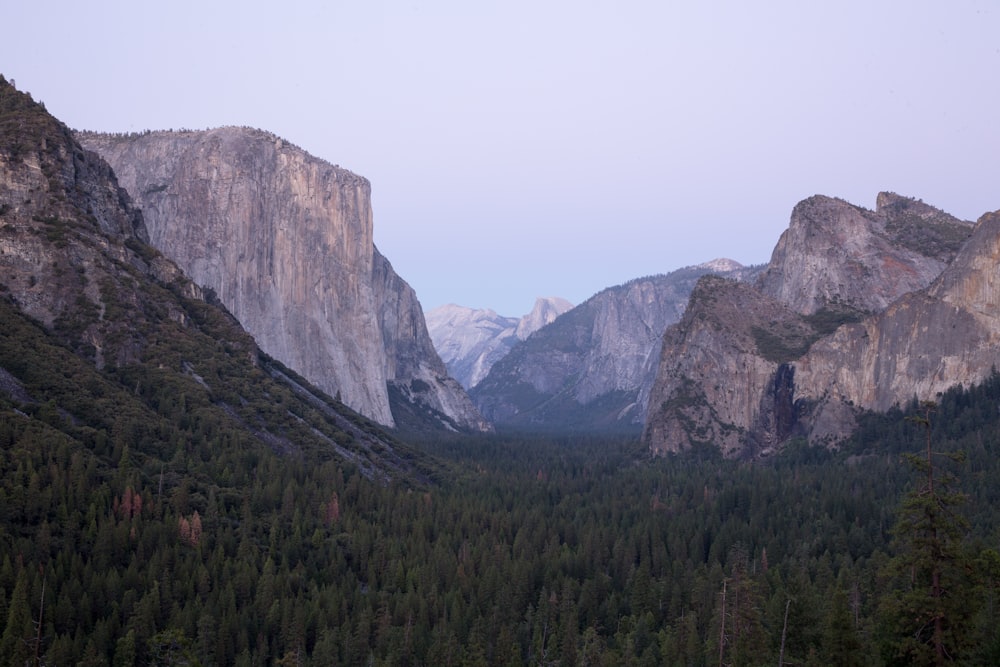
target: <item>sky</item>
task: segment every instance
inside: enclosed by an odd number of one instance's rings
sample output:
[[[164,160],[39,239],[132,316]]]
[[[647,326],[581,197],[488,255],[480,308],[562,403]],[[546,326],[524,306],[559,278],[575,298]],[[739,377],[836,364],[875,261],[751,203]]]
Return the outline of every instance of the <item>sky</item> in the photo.
[[[912,196],[969,221],[1000,207],[1000,4],[994,0],[822,2],[814,1],[531,0],[193,1],[150,3],[100,0],[40,0],[5,3],[0,72],[72,128],[113,132],[246,125],[274,132],[316,156],[370,179],[376,245],[416,292],[425,311],[449,302],[517,317],[530,311],[537,296],[559,296],[578,304],[604,288],[723,256],[751,265],[767,261],[797,202],[815,194],[834,196],[871,209],[880,190]]]

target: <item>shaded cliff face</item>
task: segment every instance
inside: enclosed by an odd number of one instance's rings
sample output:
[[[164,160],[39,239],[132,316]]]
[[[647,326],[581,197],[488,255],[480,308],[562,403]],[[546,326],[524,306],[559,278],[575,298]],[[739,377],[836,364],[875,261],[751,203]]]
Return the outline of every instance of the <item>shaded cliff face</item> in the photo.
[[[507,354],[518,341],[526,339],[533,333],[573,307],[572,303],[557,297],[539,297],[531,312],[520,318],[501,316],[491,309],[473,309],[452,304],[436,308],[427,313],[427,325],[436,349],[452,375],[466,388],[471,388],[485,378],[492,366]]]
[[[28,97],[0,78],[3,112],[0,118],[0,292],[12,301],[18,310],[42,325],[63,344],[91,360],[99,367],[124,365],[137,360],[143,346],[128,323],[109,316],[119,301],[138,306],[139,295],[129,288],[128,270],[144,277],[160,275],[167,281],[181,272],[160,257],[143,252],[146,231],[140,214],[132,205],[126,192],[119,187],[108,165],[74,141],[71,132]],[[174,308],[168,314],[182,320],[184,316]]]
[[[397,422],[411,429],[420,429],[423,425],[419,423],[429,421],[449,430],[492,431],[492,426],[480,416],[468,395],[457,381],[448,375],[447,369],[434,349],[419,302],[413,289],[394,272],[390,263],[376,249],[374,260],[374,288],[382,337],[386,345],[388,382],[390,403]]]
[[[387,279],[393,269],[379,259],[373,244],[369,183],[363,178],[318,159],[266,132],[237,128],[224,128],[201,132],[158,132],[127,136],[81,133],[81,143],[105,157],[143,210],[151,243],[178,263],[197,283],[210,288],[267,352],[349,406],[383,424],[394,425],[387,383],[400,380],[399,369],[413,368],[412,358],[429,354],[432,365],[437,357],[414,323],[422,318],[416,299],[386,291],[386,283],[403,290],[405,282]],[[481,423],[481,418],[473,411],[449,416],[464,426]],[[414,334],[402,340],[386,340],[385,335],[406,331],[407,321]],[[437,397],[445,404],[461,403],[461,397]],[[398,308],[417,305],[417,312],[401,313]],[[393,314],[394,322],[379,321],[385,314]]]
[[[917,201],[882,192],[875,213],[827,197],[813,197],[796,206],[789,229],[783,234],[767,268],[754,287],[728,288],[709,281],[700,286],[685,319],[666,334],[643,439],[655,451],[678,451],[700,442],[718,445],[727,456],[758,456],[773,450],[791,435],[805,435],[815,442],[833,442],[851,430],[857,408],[885,409],[915,396],[930,397],[940,388],[983,377],[971,372],[975,362],[946,362],[962,349],[982,347],[982,329],[959,341],[949,332],[970,329],[961,322],[968,318],[925,289],[940,275],[942,280],[970,262],[963,259],[973,246],[971,225]]]
[[[698,278],[721,268],[707,265],[682,269],[666,275],[639,279],[603,291],[558,318],[513,348],[509,354],[494,365],[489,374],[471,393],[474,401],[486,417],[498,424],[517,428],[551,430],[571,428],[639,431],[645,419],[648,397],[656,372],[661,336],[668,325],[678,321],[686,306],[688,298]],[[752,269],[743,269],[734,263],[725,265],[730,275],[756,275]]]
[[[818,334],[806,319],[775,299],[747,284],[708,275],[698,282],[681,321],[668,329],[664,335],[660,362],[650,395],[648,415],[643,434],[643,442],[657,453],[682,451],[698,444],[718,447],[727,457],[752,456],[769,451],[777,444],[772,437],[750,438],[754,425],[762,421],[772,422],[776,431],[791,432],[794,420],[793,416],[760,409],[767,381],[788,384],[790,377],[777,378],[779,368],[787,367],[787,361],[801,353]]]

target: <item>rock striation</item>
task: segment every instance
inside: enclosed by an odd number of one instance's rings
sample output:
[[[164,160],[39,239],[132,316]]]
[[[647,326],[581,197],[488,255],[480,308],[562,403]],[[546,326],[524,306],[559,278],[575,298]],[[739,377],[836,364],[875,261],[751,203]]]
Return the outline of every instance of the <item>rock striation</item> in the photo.
[[[176,262],[194,281],[210,289],[268,353],[347,405],[386,426],[396,425],[390,401],[390,389],[409,386],[415,379],[428,385],[415,399],[458,428],[479,430],[487,426],[464,393],[447,375],[430,342],[417,298],[374,247],[370,186],[366,179],[319,159],[267,132],[232,127],[205,131],[175,131],[122,135],[78,133],[81,144],[105,158],[143,211],[151,244]]]
[[[479,383],[488,373],[492,365],[508,353],[515,343],[526,338],[573,307],[571,303],[559,297],[541,297],[536,300],[531,312],[520,318],[501,316],[491,309],[475,309],[451,304],[432,309],[426,316],[429,333],[436,349],[453,377],[468,389]]]
[[[683,319],[666,333],[643,439],[654,452],[677,451],[699,444],[715,445],[729,457],[756,457],[773,451],[792,436],[830,444],[851,431],[857,409],[883,410],[917,396],[926,398],[946,387],[983,378],[990,370],[989,362],[977,372],[974,367],[989,360],[992,353],[972,353],[993,346],[987,328],[967,325],[966,309],[996,310],[988,289],[969,289],[964,309],[945,298],[943,284],[985,284],[970,277],[970,266],[988,264],[983,221],[978,228],[916,200],[881,192],[874,212],[828,197],[814,196],[797,205],[765,271],[754,285],[737,286],[706,278],[698,285]]]
[[[727,261],[718,262],[681,269],[668,274],[637,279],[602,291],[566,313],[513,348],[470,393],[482,413],[495,424],[511,428],[550,431],[571,429],[639,432],[645,419],[646,406],[656,371],[661,338],[666,327],[680,319],[696,281],[705,274],[716,273],[744,279],[757,276],[758,270]]]

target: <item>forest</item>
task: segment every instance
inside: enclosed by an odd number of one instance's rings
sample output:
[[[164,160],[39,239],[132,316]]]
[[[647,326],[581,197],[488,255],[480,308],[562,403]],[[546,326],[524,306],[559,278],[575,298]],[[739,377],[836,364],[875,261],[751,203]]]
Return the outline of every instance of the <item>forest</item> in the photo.
[[[996,602],[1000,580],[997,497],[1000,492],[1000,373],[978,386],[950,390],[933,405],[919,403],[862,418],[856,434],[833,451],[793,441],[780,455],[752,462],[724,460],[710,449],[653,459],[631,438],[426,435],[396,447],[416,472],[383,478],[314,444],[291,449],[257,438],[243,426],[253,412],[271,410],[292,429],[297,422],[277,408],[292,405],[273,384],[264,396],[244,377],[242,416],[217,407],[226,394],[164,379],[154,364],[100,371],[4,309],[4,335],[0,336],[0,425],[0,667],[31,665],[441,665],[841,665],[1000,664]]]

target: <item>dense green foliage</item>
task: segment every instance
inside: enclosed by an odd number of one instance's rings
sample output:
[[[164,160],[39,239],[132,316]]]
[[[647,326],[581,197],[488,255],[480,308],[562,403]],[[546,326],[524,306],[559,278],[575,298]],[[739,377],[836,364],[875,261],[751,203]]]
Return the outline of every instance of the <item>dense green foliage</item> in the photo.
[[[224,396],[211,397],[197,382],[158,391],[139,368],[86,374],[43,335],[20,329],[4,339],[3,364],[33,397],[63,395],[59,402],[25,402],[9,391],[0,400],[0,644],[10,648],[5,665],[37,650],[49,664],[414,664],[735,664],[833,664],[892,663],[903,644],[885,604],[896,506],[914,477],[898,454],[922,449],[921,433],[900,411],[865,419],[857,436],[836,454],[798,444],[771,460],[752,465],[724,461],[707,451],[646,461],[630,440],[433,439],[420,445],[456,472],[433,483],[378,483],[320,448],[270,448],[232,424],[209,416]],[[995,656],[999,643],[991,603],[997,588],[997,519],[1000,376],[980,387],[943,395],[932,435],[946,449],[964,449],[968,458],[955,470],[968,496],[969,536],[961,542],[969,560],[963,657]],[[68,394],[111,401],[76,411],[61,408]],[[81,414],[108,415],[111,410],[122,419],[84,424]],[[117,393],[123,373],[133,389],[131,402]],[[33,373],[28,367],[47,358],[55,365]],[[19,320],[7,310],[4,331]]]

